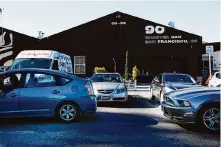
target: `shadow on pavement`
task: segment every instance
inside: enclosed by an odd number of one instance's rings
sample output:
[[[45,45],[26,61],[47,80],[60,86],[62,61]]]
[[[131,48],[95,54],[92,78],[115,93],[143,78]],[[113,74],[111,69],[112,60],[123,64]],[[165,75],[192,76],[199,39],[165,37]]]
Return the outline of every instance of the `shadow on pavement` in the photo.
[[[56,119],[40,117],[36,118],[0,118],[0,126],[18,125],[33,124],[48,124],[59,123]]]
[[[158,121],[151,117],[137,114],[125,114],[121,113],[103,112],[97,112],[96,115],[88,117],[89,116],[82,116],[80,120],[77,122],[81,123],[85,122],[90,124],[99,123],[99,126],[104,123],[105,124],[113,124],[121,126],[129,126],[134,127],[132,126],[140,127],[156,125],[158,124]]]
[[[144,127],[148,126],[157,125],[158,123],[159,122],[151,117],[148,117],[143,115],[135,114],[124,114],[120,113],[102,112],[98,112],[94,115],[82,115],[77,121],[70,123],[64,123],[60,122],[55,119],[47,118],[4,118],[6,119],[1,118],[0,121],[0,131],[15,131],[20,130],[33,131],[37,131],[36,129],[40,127],[42,127],[46,129],[47,130],[51,128],[53,128],[54,129],[50,131],[59,131],[67,129],[72,129],[70,128],[76,129],[76,127],[81,127],[78,129],[94,130],[112,129],[125,127],[129,129],[129,127],[133,127],[130,129]]]
[[[128,96],[128,101],[126,102],[102,102],[98,103],[98,107],[104,107],[121,108],[154,108],[159,106],[161,104],[157,101],[146,98],[144,98],[140,96]]]
[[[194,132],[202,134],[207,134],[216,135],[220,135],[220,131],[212,132],[207,131],[203,129],[198,126],[196,125],[198,124],[178,124],[178,125],[188,131]]]

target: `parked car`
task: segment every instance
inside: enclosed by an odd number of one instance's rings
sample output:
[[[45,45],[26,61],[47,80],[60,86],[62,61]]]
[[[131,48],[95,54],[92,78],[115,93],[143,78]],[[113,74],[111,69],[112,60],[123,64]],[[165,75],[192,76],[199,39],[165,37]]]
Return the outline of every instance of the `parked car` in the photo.
[[[73,75],[66,74],[62,72],[50,70],[40,69],[20,69],[16,70],[11,70],[4,72],[0,73],[0,117],[40,117],[38,116],[47,117],[56,117],[62,121],[66,122],[70,122],[76,120],[80,114],[89,113],[95,113],[97,107],[96,102],[96,98],[94,95],[92,85],[89,81],[80,78]]]
[[[183,123],[196,123],[198,127],[210,131],[219,131],[220,129],[220,88],[205,88],[202,87],[200,88],[179,90],[171,92],[168,93],[164,95],[163,102],[161,103],[161,107],[163,112],[165,116],[175,121]]]
[[[194,80],[191,76],[187,74],[175,73],[163,73],[158,75],[153,79],[153,80],[151,84],[150,93],[150,97],[162,101],[163,95],[167,93],[168,92],[176,90],[185,88],[189,88],[192,87],[192,88],[196,87],[200,87],[203,85],[201,85]]]
[[[108,102],[112,101],[124,102],[128,100],[128,95],[126,86],[120,74],[116,73],[96,73],[91,77],[91,81],[94,89],[95,96],[96,95],[98,103],[99,102]]]
[[[211,87],[220,87],[221,85],[220,72],[215,72],[211,79],[210,78],[208,86]]]
[[[21,52],[17,55],[17,56],[9,69],[9,70],[25,68],[37,68],[48,69],[57,70],[68,73],[72,74],[73,73],[72,66],[71,56],[55,51],[49,50],[25,50]]]

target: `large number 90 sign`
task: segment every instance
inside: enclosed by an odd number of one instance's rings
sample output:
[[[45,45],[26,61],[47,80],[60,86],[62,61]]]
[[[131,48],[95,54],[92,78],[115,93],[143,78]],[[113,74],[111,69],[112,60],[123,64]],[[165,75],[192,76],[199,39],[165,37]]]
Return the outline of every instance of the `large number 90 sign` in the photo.
[[[165,28],[161,26],[157,26],[155,27],[151,25],[149,25],[145,27],[146,34],[153,34],[155,32],[158,34],[163,34],[165,30]]]

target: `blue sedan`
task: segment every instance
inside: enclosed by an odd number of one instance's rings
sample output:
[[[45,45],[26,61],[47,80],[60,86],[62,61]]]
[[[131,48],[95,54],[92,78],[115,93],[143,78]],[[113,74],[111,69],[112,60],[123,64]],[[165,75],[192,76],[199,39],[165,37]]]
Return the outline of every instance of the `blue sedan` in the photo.
[[[92,84],[87,80],[71,75],[56,71],[40,69],[19,69],[0,73],[0,117],[56,117],[60,120],[64,122],[70,122],[76,120],[79,116],[81,114],[87,113],[91,114],[95,113],[97,108],[97,104],[96,97],[94,96]]]
[[[220,130],[220,88],[190,88],[188,89],[184,89],[171,92],[165,94],[162,102],[161,105],[164,115],[175,121],[176,121],[184,123],[195,123],[202,129],[207,130],[212,132],[216,132]]]

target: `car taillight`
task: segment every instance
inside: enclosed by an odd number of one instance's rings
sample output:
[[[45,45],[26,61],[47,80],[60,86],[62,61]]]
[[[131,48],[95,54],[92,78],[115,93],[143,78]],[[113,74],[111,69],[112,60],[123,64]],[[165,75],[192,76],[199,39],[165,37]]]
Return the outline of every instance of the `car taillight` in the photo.
[[[89,82],[86,84],[87,92],[88,90],[88,95],[93,96],[94,94],[93,86],[92,86],[91,82]]]

